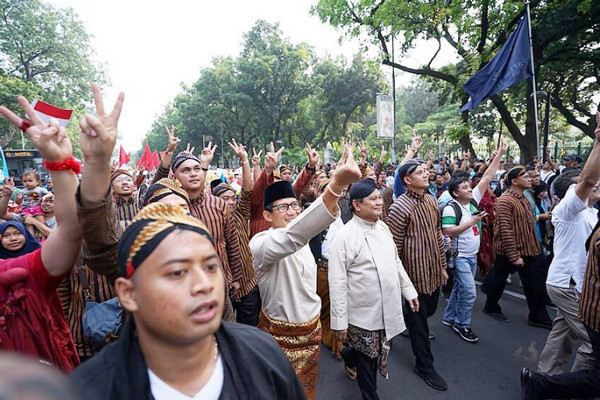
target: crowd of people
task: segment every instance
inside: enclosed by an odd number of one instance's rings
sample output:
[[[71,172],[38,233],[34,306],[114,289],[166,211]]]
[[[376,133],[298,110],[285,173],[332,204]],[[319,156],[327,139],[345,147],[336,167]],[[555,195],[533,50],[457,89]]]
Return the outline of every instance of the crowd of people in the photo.
[[[0,379],[0,398],[15,398],[24,393],[39,393],[40,398],[133,399],[316,399],[321,343],[331,350],[364,399],[377,399],[377,372],[387,378],[390,341],[399,334],[408,336],[415,359],[414,372],[431,388],[444,392],[449,386],[435,369],[428,321],[436,312],[442,291],[447,299],[441,322],[469,344],[479,340],[470,323],[477,294],[475,280],[478,273],[483,277],[484,313],[503,323],[510,322],[500,305],[505,285],[518,272],[529,310],[528,325],[551,331],[535,372],[525,367],[521,372],[523,399],[600,397],[600,234],[596,204],[600,201],[600,127],[596,129],[596,141],[583,169],[580,157],[568,155],[560,166],[547,154],[543,163],[536,159],[522,166],[506,155],[507,147],[503,140],[488,159],[436,159],[433,150],[423,159],[417,157],[424,143],[416,134],[398,164],[386,165],[384,146],[371,163],[369,147],[359,144],[360,157],[355,161],[352,144],[345,145],[339,162],[322,165],[318,151],[306,144],[307,163],[300,167],[279,164],[283,150],[271,145],[264,157],[232,139],[228,145],[241,166],[228,180],[210,174],[216,146],[211,143],[198,153],[189,145],[181,152],[174,127],[165,129],[169,144],[156,171],[138,171],[111,162],[124,95],[120,94],[111,112],[105,108],[99,86],[93,85],[96,115],[88,114],[80,121],[83,168],[73,156],[71,141],[57,121],[42,122],[24,97],[18,99],[28,119],[0,106],[0,113],[31,139],[51,177],[44,188],[36,171],[25,171],[20,178],[25,188],[17,189],[8,177],[0,191],[0,348],[52,366],[44,368],[13,355],[1,355],[20,370]],[[553,321],[548,313],[549,305],[559,310]],[[68,374],[68,380],[56,375],[56,369]],[[577,354],[568,372],[572,352]]]

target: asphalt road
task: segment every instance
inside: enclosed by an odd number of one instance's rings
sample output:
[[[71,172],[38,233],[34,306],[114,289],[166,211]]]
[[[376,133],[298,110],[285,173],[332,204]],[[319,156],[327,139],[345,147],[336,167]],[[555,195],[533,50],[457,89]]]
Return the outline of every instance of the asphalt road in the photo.
[[[475,345],[464,341],[451,329],[441,324],[441,317],[447,302],[441,297],[436,314],[429,319],[430,329],[436,334],[436,339],[432,341],[432,351],[435,359],[434,364],[438,373],[448,382],[448,390],[442,393],[429,387],[413,372],[414,360],[409,339],[399,336],[393,339],[389,360],[389,380],[378,374],[378,394],[381,399],[412,399],[419,400],[440,399],[473,400],[517,400],[521,398],[519,375],[521,368],[525,366],[535,368],[549,331],[527,325],[527,306],[525,300],[504,294],[500,303],[511,322],[505,323],[494,320],[481,311],[485,301],[485,294],[481,293],[478,285],[478,296],[473,312],[472,329],[479,336],[479,340]],[[342,362],[336,359],[328,349],[322,346],[320,364],[317,399],[322,400],[362,399],[356,382],[350,381],[345,375]],[[518,287],[514,283],[506,289],[518,291]],[[555,315],[554,309],[548,309],[552,319]]]

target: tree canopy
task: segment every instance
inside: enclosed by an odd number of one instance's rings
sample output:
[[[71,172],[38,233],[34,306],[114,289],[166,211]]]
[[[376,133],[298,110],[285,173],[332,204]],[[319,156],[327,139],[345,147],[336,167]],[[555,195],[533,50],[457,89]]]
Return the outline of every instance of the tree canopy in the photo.
[[[102,70],[93,60],[94,54],[90,44],[90,36],[73,10],[68,8],[56,8],[39,0],[0,0],[0,84],[2,88],[0,98],[1,104],[15,110],[19,109],[16,100],[18,94],[26,95],[30,99],[36,97],[60,107],[75,109],[80,112],[84,110],[86,105],[83,100],[91,98],[90,82],[104,83],[106,79]],[[5,146],[9,145],[15,136],[15,130],[5,121],[0,121],[0,128],[3,133],[0,145]],[[71,125],[76,128],[69,133],[74,134],[77,129],[75,116]]]
[[[306,142],[323,147],[329,141],[339,140],[350,135],[350,127],[364,132],[374,124],[374,108],[376,94],[384,90],[386,86],[378,63],[367,61],[357,54],[350,63],[344,59],[318,58],[311,47],[304,43],[293,43],[283,35],[278,25],[259,20],[244,36],[243,49],[237,57],[216,57],[211,66],[202,70],[197,81],[182,91],[166,108],[164,113],[156,119],[147,138],[152,148],[162,148],[166,146],[165,126],[175,125],[179,136],[185,141],[196,144],[205,143],[210,138],[220,146],[221,137],[226,141],[234,138],[250,147],[263,148],[271,141],[290,148],[303,147]]]
[[[482,67],[496,54],[525,13],[524,2],[512,0],[497,1],[481,0],[458,1],[454,0],[435,1],[415,0],[320,0],[312,10],[322,21],[343,29],[350,37],[366,34],[371,42],[379,46],[383,63],[403,71],[437,82],[440,90],[451,88],[451,98],[460,105],[466,104],[468,96],[462,89],[462,84]],[[599,69],[600,65],[600,54],[597,50],[600,43],[600,0],[547,1],[531,0],[534,57],[538,86],[550,94],[552,104],[570,124],[592,137],[595,126],[592,98],[600,89]],[[514,139],[518,144],[525,159],[530,159],[536,152],[536,147],[531,83],[518,85],[504,92],[492,96],[491,101]],[[417,47],[418,40],[426,40],[429,46],[435,46],[432,58],[424,64],[416,66],[407,65],[406,56]],[[449,46],[459,59],[456,63],[435,67],[442,46]],[[392,60],[389,41],[393,35],[401,44],[400,61]],[[461,141],[465,148],[472,147],[467,134]],[[464,124],[468,123],[469,111],[461,115]]]

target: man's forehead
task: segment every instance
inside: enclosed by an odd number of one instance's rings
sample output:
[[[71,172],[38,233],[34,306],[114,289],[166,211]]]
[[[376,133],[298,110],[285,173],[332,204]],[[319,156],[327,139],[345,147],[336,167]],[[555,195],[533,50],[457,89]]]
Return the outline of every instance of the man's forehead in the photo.
[[[293,197],[287,197],[289,198],[284,198],[276,200],[272,203],[275,205],[286,203],[290,203],[296,201],[297,201],[297,199]]]
[[[190,168],[197,166],[201,165],[200,164],[199,162],[193,159],[187,159],[183,163],[182,162],[178,168],[179,169],[187,167]]]

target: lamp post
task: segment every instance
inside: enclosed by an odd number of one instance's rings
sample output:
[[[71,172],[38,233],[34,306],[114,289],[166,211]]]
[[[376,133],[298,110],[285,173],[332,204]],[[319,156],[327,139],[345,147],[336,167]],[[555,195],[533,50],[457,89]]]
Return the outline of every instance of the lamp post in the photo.
[[[536,95],[538,99],[546,102],[545,114],[544,121],[544,132],[542,158],[542,162],[544,163],[547,161],[546,150],[548,146],[549,128],[549,123],[550,101],[550,96],[547,92],[543,91],[537,91]]]

